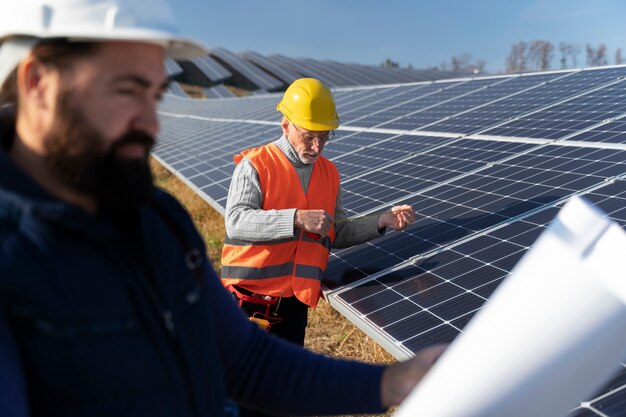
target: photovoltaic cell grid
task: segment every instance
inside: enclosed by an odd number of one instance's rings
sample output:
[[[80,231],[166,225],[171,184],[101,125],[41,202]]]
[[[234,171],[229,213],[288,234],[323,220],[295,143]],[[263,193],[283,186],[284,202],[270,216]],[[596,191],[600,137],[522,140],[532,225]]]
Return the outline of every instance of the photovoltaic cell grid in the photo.
[[[396,201],[401,201],[422,190],[432,187],[486,166],[496,161],[513,155],[526,149],[530,149],[533,145],[518,143],[487,141],[455,140],[439,138],[406,136],[411,141],[425,143],[422,150],[404,158],[389,158],[387,165],[377,169],[373,166],[370,170],[362,168],[359,176],[352,176],[342,183],[343,200],[349,214],[366,212]],[[353,161],[349,155],[334,161],[341,170],[341,160]],[[376,152],[379,157],[385,156],[385,152]],[[415,152],[421,150],[414,145]],[[369,147],[363,152],[370,152]]]
[[[338,288],[395,265],[409,258],[438,249],[483,230],[511,220],[516,217],[566,198],[618,176],[626,174],[626,151],[544,145],[512,158],[488,165],[484,168],[456,179],[410,195],[407,193],[398,200],[412,205],[418,215],[417,220],[401,233],[390,233],[383,237],[362,245],[333,252],[324,276],[326,286],[330,289]],[[344,201],[350,201],[350,188],[346,183]],[[374,193],[374,185],[371,185],[367,195]],[[509,146],[522,144],[508,143]]]
[[[350,132],[339,130],[334,138],[325,145],[324,152],[324,156],[330,159],[335,159],[341,156],[372,145],[382,141],[382,142],[390,140],[398,135],[380,133],[364,132]]]
[[[360,132],[327,144],[332,151],[323,151],[334,162],[342,176],[347,179],[341,185],[374,170],[378,170],[387,165],[392,164],[412,156],[416,153],[449,142],[449,139],[422,136],[394,135],[376,134]],[[377,138],[376,142],[367,144],[367,142],[375,134]],[[362,212],[354,208],[354,212]]]
[[[595,142],[604,143],[626,144],[626,119],[619,119],[621,120],[608,121],[592,128],[570,137],[566,139],[570,141]]]
[[[178,97],[188,97],[187,93],[184,91],[182,87],[178,82],[174,81],[170,82],[167,88],[167,93]]]
[[[207,98],[223,98],[234,97],[235,95],[222,84],[219,84],[206,89],[203,92]]]
[[[544,84],[539,85],[504,99],[430,126],[425,130],[440,132],[449,132],[463,134],[469,134],[481,132],[491,126],[505,122],[511,119],[539,109],[600,86],[617,80],[626,75],[626,67],[619,67],[610,69],[562,73],[562,76]]]
[[[395,203],[411,203],[418,213],[418,220],[404,232],[392,232],[368,244],[333,252],[325,277],[326,295],[331,304],[371,335],[398,358],[434,342],[452,340],[492,293],[570,196],[583,193],[625,227],[626,209],[624,194],[625,162],[623,96],[620,91],[625,66],[602,69],[531,74],[466,81],[460,80],[378,88],[344,89],[335,92],[343,128],[323,152],[336,164],[341,172],[344,204],[349,215],[366,215],[384,210]],[[164,128],[156,154],[218,207],[223,207],[233,166],[232,156],[242,150],[277,138],[279,115],[275,110],[280,94],[256,99],[215,100],[211,103],[187,103],[192,100],[166,99],[164,105]],[[573,411],[571,416],[626,416],[626,393],[623,364],[617,376],[586,404]],[[522,119],[532,127],[519,140]],[[472,132],[483,135],[464,137]],[[435,137],[428,132],[442,132]]]
[[[434,343],[451,342],[459,333],[521,258],[556,215],[561,205],[548,207],[537,213],[499,227],[495,227],[473,239],[457,244],[451,245],[448,249],[403,265],[362,284],[333,294],[329,301],[337,308],[337,303],[362,320],[372,323],[395,349],[414,352]],[[609,218],[626,228],[626,180],[615,181],[583,196],[606,212]],[[605,412],[616,404],[623,404],[626,391],[626,380],[622,364],[616,377],[574,413],[587,412],[596,415],[593,410]],[[623,415],[624,409],[615,408],[608,415],[614,416]]]
[[[183,72],[183,70],[177,62],[170,58],[169,58],[164,61],[164,66],[166,74],[172,76]]]
[[[339,89],[334,91],[333,94],[335,101],[337,112],[343,114],[346,112],[351,111],[357,106],[357,102],[363,100],[367,102],[370,97],[374,97],[380,94],[387,94],[396,90],[402,91],[408,88],[405,86],[387,87],[383,87],[360,89]],[[343,117],[342,122],[343,124]]]
[[[362,68],[349,67],[349,66],[335,62],[329,61],[323,61],[322,63],[328,68],[340,74],[350,82],[344,85],[374,85],[384,83],[380,80],[375,71],[368,71]],[[405,80],[401,82],[410,82],[415,80]]]
[[[363,121],[367,116],[381,112],[393,107],[400,106],[406,102],[430,95],[458,84],[458,82],[443,82],[439,83],[422,84],[404,87],[399,87],[376,90],[370,90],[369,94],[356,97],[352,100],[337,104],[337,110],[340,115],[340,119],[343,126],[362,126]]]
[[[200,57],[196,57],[191,59],[191,61],[210,81],[215,82],[220,82],[232,76],[233,75],[215,60],[209,56],[202,56]]]
[[[413,113],[408,114],[398,121],[392,120],[381,124],[376,127],[381,127],[394,126],[394,128],[403,128],[409,130],[427,130],[427,126],[456,115],[495,101],[540,84],[556,77],[556,74],[545,74],[534,76],[519,76],[515,78],[507,78],[503,80],[495,80],[495,82],[481,89],[474,91],[463,96],[436,105],[426,109],[420,109]]]
[[[618,117],[626,113],[626,81],[619,81],[612,85],[585,94],[581,96],[524,117],[520,118],[496,128],[488,130],[483,134],[501,136],[558,139],[590,127],[604,120]]]
[[[300,63],[310,71],[314,71],[318,74],[323,75],[328,82],[327,85],[332,87],[343,86],[357,85],[360,83],[364,83],[364,79],[358,81],[328,65],[322,63],[312,59],[299,59]]]
[[[433,111],[432,109],[445,105],[449,106],[454,103],[467,102],[466,97],[476,94],[484,93],[489,86],[507,82],[512,78],[491,78],[493,79],[476,80],[472,82],[465,82],[452,85],[444,90],[431,94],[394,106],[370,116],[365,117],[370,127],[387,127],[400,130],[414,130],[419,118],[418,114],[423,113],[427,114]],[[354,122],[360,124],[362,120],[358,120]],[[464,107],[461,103],[459,108]],[[434,119],[438,121],[441,117]],[[487,95],[486,99],[492,95]]]
[[[268,91],[277,89],[283,87],[283,82],[270,75],[254,65],[228,50],[221,48],[216,48],[211,51],[211,55],[226,65],[228,65],[244,76],[258,87]]]
[[[383,106],[383,110],[376,112],[372,112],[348,123],[349,125],[363,127],[373,127],[378,126],[390,120],[397,120],[408,114],[412,113],[417,110],[426,108],[468,93],[481,88],[494,82],[493,78],[484,80],[476,80],[472,82],[444,83],[435,83],[425,87],[429,90],[422,91],[422,89],[416,90],[418,97],[407,97],[407,100],[401,101],[394,100],[395,104],[391,106]],[[403,130],[402,125],[388,127]]]
[[[240,56],[274,75],[275,76],[288,85],[297,79],[302,77],[301,75],[287,68],[282,67],[270,59],[258,53],[251,51],[240,53]]]
[[[231,177],[234,170],[233,156],[245,149],[262,145],[278,137],[276,126],[240,124],[221,122],[211,122],[161,115],[163,127],[154,153],[160,161],[190,184],[209,202],[219,211],[223,214]],[[216,137],[224,137],[229,139],[217,142],[210,139]]]
[[[252,118],[259,113],[266,114],[270,111],[273,115],[272,118],[267,117],[268,121],[277,123],[279,121],[275,108],[281,98],[278,96],[269,96],[238,98],[219,100],[182,100],[178,97],[166,96],[160,106],[159,111],[163,114],[173,114],[214,119],[245,120],[266,120],[263,118]]]

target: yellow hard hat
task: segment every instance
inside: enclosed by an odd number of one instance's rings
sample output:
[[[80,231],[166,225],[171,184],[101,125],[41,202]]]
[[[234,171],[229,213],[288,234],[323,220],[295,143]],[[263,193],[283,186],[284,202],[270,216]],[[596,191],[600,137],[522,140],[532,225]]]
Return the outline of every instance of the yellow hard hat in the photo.
[[[286,90],[282,100],[278,104],[276,109],[282,113],[291,122],[297,126],[313,131],[324,131],[336,129],[339,125],[339,121],[335,106],[334,99],[330,90],[318,80],[313,78],[301,78],[293,82]]]

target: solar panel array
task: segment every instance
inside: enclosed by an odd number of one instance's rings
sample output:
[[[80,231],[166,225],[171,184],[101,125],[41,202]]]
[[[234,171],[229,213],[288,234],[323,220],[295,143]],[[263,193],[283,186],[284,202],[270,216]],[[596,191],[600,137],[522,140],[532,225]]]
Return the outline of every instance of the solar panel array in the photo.
[[[264,89],[269,91],[273,90],[277,90],[283,87],[283,82],[269,74],[237,55],[223,48],[216,48],[211,51],[212,56],[218,60],[222,65],[233,68],[233,70],[240,74],[259,88]]]
[[[196,57],[191,59],[191,63],[208,78],[211,82],[220,82],[231,77],[233,74],[221,65],[214,59],[209,56],[202,56],[200,57]]]
[[[188,97],[188,95],[184,90],[182,86],[177,82],[175,81],[171,81],[168,86],[166,92],[171,95],[179,97]]]
[[[400,359],[432,343],[453,341],[572,195],[582,195],[604,210],[611,219],[626,227],[626,66],[593,69],[462,79],[400,85],[339,89],[334,92],[342,125],[323,153],[337,165],[342,177],[343,200],[348,213],[353,216],[374,215],[397,203],[410,203],[417,212],[417,221],[403,232],[391,232],[369,243],[332,252],[324,279],[325,295],[330,304]],[[246,98],[199,101],[168,97],[161,106],[162,130],[155,155],[223,214],[233,168],[232,156],[244,149],[269,142],[279,137],[279,115],[275,110],[280,94]],[[593,397],[572,405],[571,416],[626,416],[626,364],[616,364],[617,375]]]
[[[204,90],[204,93],[207,98],[223,98],[234,97],[235,95],[222,84],[217,85],[213,86]]]
[[[392,68],[343,63],[328,60],[320,61],[308,58],[292,58],[277,54],[264,57],[259,54],[254,54],[247,52],[240,55],[288,83],[291,78],[311,77],[319,79],[330,87],[337,87],[401,83],[436,80],[437,79],[450,78],[460,74],[451,72],[435,70],[417,70],[401,68]]]
[[[288,85],[297,79],[304,76],[294,71],[289,68],[280,66],[279,64],[268,58],[258,53],[250,51],[239,54],[245,59],[251,62],[257,66],[272,74]]]
[[[183,72],[183,70],[178,63],[174,60],[170,58],[169,58],[164,61],[164,63],[165,73],[169,76],[173,76],[182,72]]]

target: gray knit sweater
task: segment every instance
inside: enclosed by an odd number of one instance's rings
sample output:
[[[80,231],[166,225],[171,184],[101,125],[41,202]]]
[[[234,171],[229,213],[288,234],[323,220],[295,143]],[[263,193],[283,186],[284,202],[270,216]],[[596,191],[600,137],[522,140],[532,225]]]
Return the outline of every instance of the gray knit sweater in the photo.
[[[231,182],[227,201],[225,221],[227,234],[231,239],[255,242],[295,237],[294,220],[296,209],[270,210],[262,210],[262,193],[257,172],[248,159],[244,158],[236,167]],[[333,247],[338,248],[344,248],[371,240],[384,234],[384,230],[379,230],[377,226],[377,216],[345,220],[347,216],[342,204],[340,188],[337,198],[335,213],[335,226],[336,236]],[[298,175],[305,193],[307,192],[313,165],[303,163],[286,137],[283,136],[274,142],[293,165]]]

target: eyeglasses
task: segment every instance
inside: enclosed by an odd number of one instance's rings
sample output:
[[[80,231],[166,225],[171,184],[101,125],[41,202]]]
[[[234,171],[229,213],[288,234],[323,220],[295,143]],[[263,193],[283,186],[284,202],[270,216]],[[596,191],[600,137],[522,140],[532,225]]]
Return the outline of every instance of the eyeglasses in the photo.
[[[297,132],[301,139],[306,143],[310,145],[316,142],[318,145],[322,145],[326,143],[330,139],[334,138],[335,134],[334,129],[327,132],[317,135],[306,133],[301,132],[299,128],[295,124],[291,124]]]

